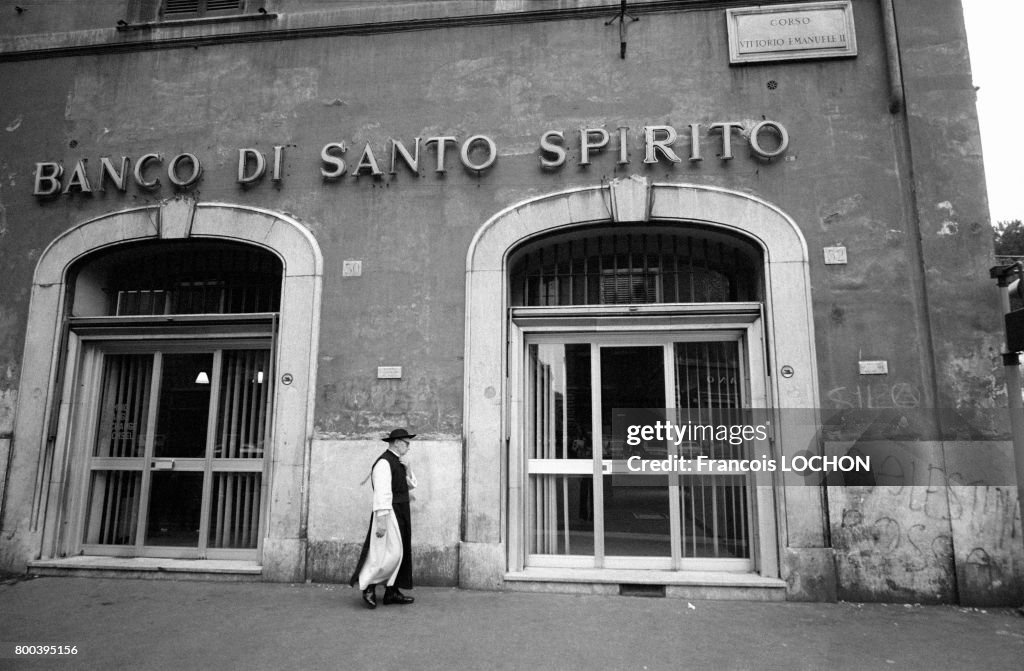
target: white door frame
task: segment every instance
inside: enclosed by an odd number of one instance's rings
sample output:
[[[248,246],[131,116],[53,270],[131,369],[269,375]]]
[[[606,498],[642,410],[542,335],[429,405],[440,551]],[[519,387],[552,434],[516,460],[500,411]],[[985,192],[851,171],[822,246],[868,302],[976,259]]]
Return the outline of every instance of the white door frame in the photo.
[[[527,555],[527,509],[530,473],[555,472],[546,460],[528,459],[525,448],[525,416],[518,410],[526,408],[525,365],[528,344],[548,342],[589,343],[597,347],[632,345],[663,345],[669,341],[729,340],[739,342],[741,360],[746,366],[746,395],[750,408],[767,408],[767,385],[760,304],[659,305],[637,308],[617,308],[609,306],[573,308],[513,308],[509,330],[510,411],[508,529],[509,571],[522,571],[529,561],[530,566],[596,568],[637,568],[645,561],[604,556],[600,534],[603,519],[602,488],[594,487],[595,559],[573,556]],[[778,573],[778,552],[774,531],[777,523],[770,476],[764,472],[753,475],[748,499],[751,560],[679,559],[676,547],[671,558],[647,561],[651,569],[748,571],[752,569],[771,576]],[[674,370],[666,365],[665,376],[667,408],[673,406],[668,389],[673,385]],[[582,472],[582,464],[571,462],[557,472]],[[679,527],[678,510],[674,506],[670,509],[672,529]],[[596,470],[603,461],[596,458],[587,466]],[[592,375],[591,384],[597,395],[597,383]],[[757,445],[755,449],[768,450],[768,445]],[[598,445],[596,424],[593,442]],[[595,399],[591,409],[600,407]],[[592,358],[591,367],[600,365]]]
[[[213,359],[210,388],[210,412],[208,420],[207,441],[212,441],[218,418],[216,411],[221,370],[220,357],[228,350],[255,349],[273,353],[272,318],[268,315],[266,326],[242,333],[209,334],[201,339],[185,339],[150,335],[133,339],[124,335],[113,341],[104,337],[71,335],[74,346],[69,354],[69,377],[77,377],[72,393],[81,395],[72,399],[74,410],[68,418],[69,425],[61,431],[69,437],[69,482],[62,513],[61,534],[57,540],[58,548],[71,554],[258,560],[266,522],[268,458],[216,461],[204,450],[204,456],[171,460],[176,471],[182,462],[205,463],[202,470],[189,469],[204,474],[204,496],[199,528],[204,529],[209,521],[209,491],[212,485],[205,483],[206,479],[226,470],[261,474],[259,524],[256,549],[208,548],[208,537],[201,534],[197,546],[182,548],[146,544],[143,522],[148,512],[149,495],[146,475],[155,461],[168,461],[151,456],[153,445],[152,435],[156,430],[155,414],[159,409],[158,385],[162,367],[157,363],[165,354],[180,352],[209,352]],[[141,354],[154,357],[145,453],[135,458],[129,469],[143,472],[135,543],[130,546],[89,544],[84,537],[94,462],[107,460],[93,458],[92,453],[98,433],[101,389],[105,360],[109,355]],[[272,368],[266,372],[268,381],[274,377]]]

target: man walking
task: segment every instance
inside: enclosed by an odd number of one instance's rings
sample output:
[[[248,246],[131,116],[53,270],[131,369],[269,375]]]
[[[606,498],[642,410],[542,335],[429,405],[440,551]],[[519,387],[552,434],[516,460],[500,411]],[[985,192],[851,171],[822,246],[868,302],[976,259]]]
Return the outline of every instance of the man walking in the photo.
[[[376,584],[385,584],[383,604],[411,604],[415,599],[403,594],[400,589],[412,589],[411,524],[409,490],[416,486],[416,480],[405,459],[415,434],[410,434],[403,428],[392,430],[385,440],[389,447],[374,463],[371,473],[373,492],[373,512],[359,561],[349,585],[359,584],[364,604],[371,609],[377,607]]]

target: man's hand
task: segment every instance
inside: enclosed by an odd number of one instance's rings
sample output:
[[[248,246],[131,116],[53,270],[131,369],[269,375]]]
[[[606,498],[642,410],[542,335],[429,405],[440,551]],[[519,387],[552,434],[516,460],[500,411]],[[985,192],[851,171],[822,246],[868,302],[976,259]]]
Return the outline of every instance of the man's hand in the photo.
[[[389,511],[381,510],[376,513],[376,527],[375,534],[377,538],[382,538],[386,535],[389,518]]]

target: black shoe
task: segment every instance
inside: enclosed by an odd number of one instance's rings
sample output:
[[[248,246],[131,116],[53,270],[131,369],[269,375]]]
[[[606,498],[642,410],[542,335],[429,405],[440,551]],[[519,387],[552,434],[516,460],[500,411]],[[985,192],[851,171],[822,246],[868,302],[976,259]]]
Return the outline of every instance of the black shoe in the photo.
[[[399,605],[410,604],[414,602],[414,598],[404,595],[396,588],[386,588],[383,600],[383,604],[388,605],[396,604]]]
[[[375,585],[372,585],[362,591],[362,599],[368,608],[372,609],[376,608],[377,604],[375,592]]]

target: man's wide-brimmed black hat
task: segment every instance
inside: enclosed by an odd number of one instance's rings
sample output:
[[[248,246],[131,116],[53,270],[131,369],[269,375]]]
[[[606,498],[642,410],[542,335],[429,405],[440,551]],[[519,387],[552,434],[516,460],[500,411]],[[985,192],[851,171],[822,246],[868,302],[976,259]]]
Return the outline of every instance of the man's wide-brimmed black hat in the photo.
[[[414,438],[417,434],[410,434],[405,428],[399,428],[391,431],[387,438],[381,439],[385,442],[390,442],[401,439],[409,439]]]

